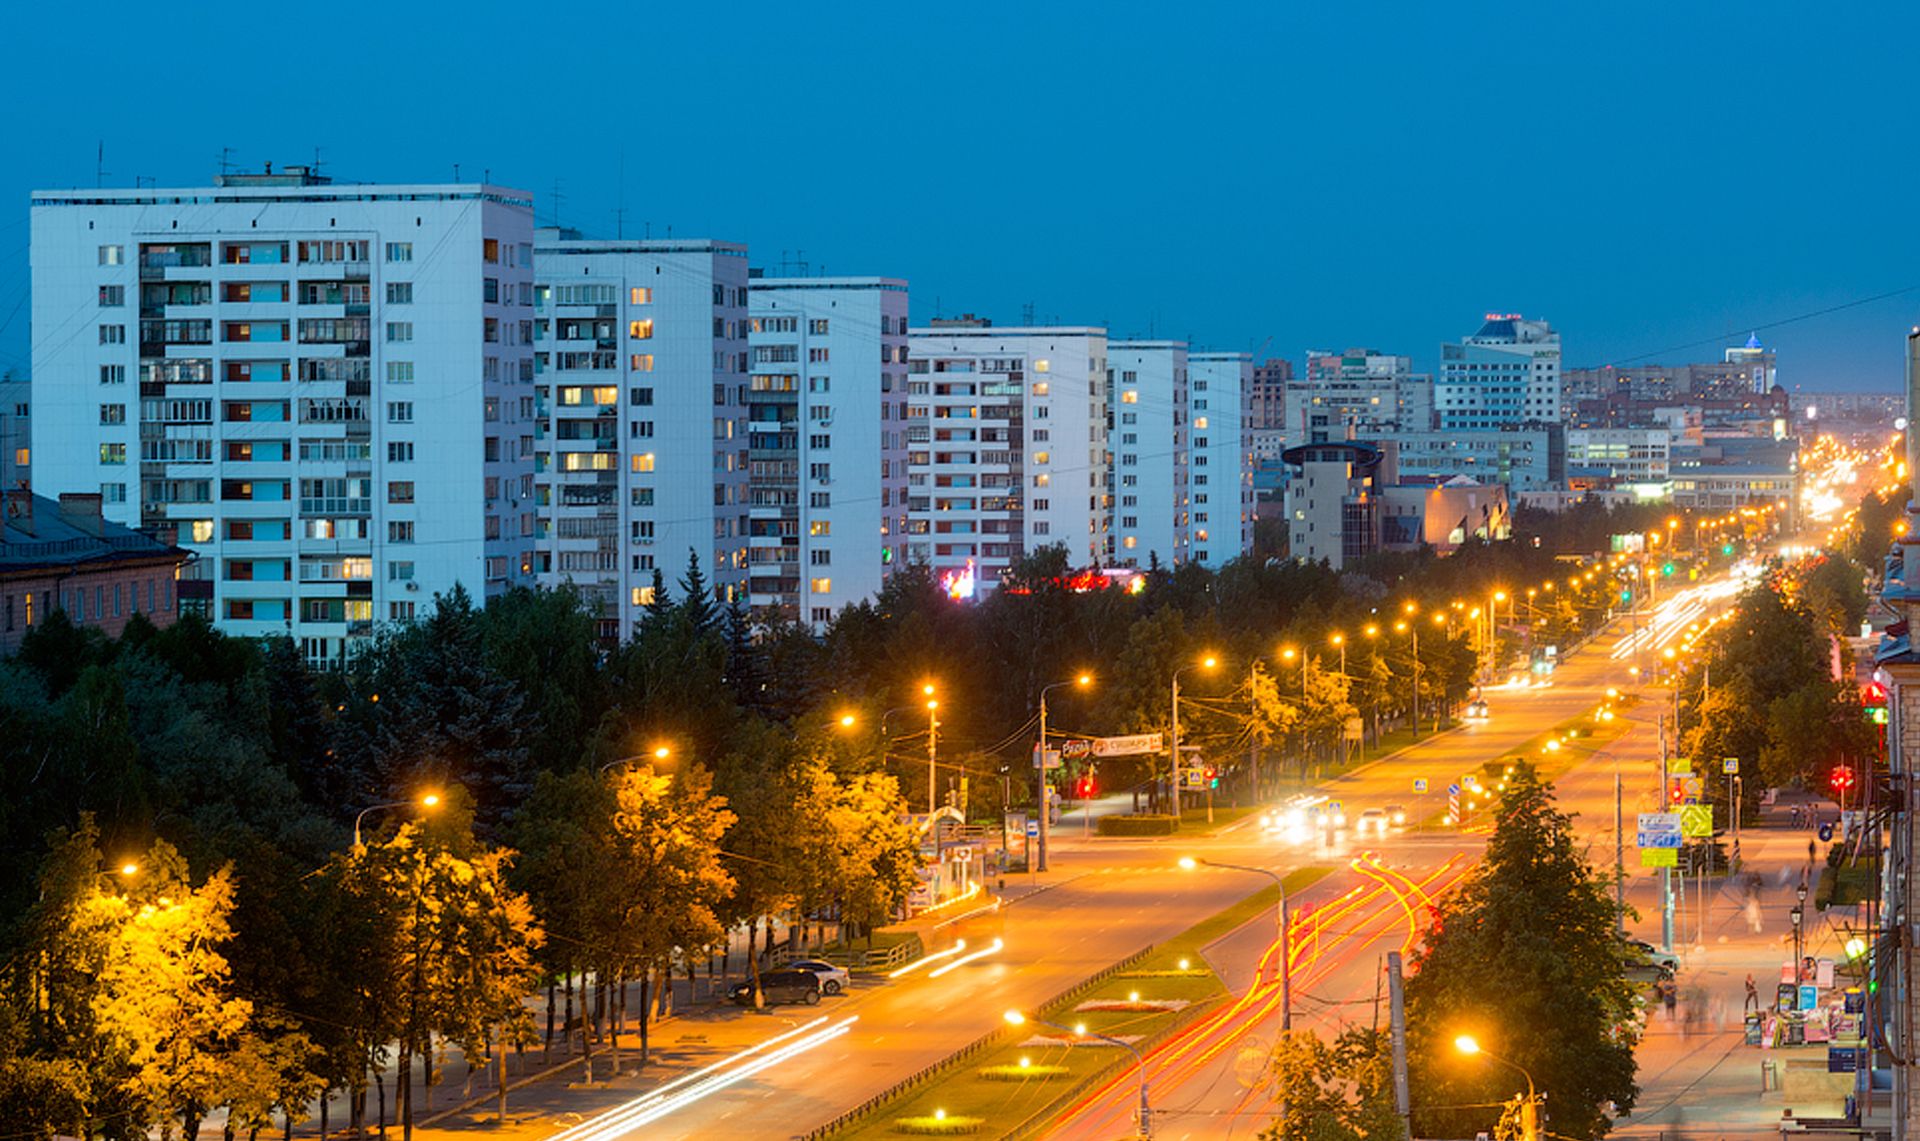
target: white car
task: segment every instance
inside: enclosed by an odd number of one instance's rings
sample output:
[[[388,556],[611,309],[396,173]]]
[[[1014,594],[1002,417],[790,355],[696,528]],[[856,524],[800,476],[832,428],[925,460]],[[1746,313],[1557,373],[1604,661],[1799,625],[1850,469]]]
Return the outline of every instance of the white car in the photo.
[[[1390,823],[1390,818],[1384,809],[1376,807],[1363,810],[1357,818],[1356,829],[1359,835],[1364,836],[1371,834],[1384,836]]]
[[[850,975],[847,969],[823,960],[804,959],[787,962],[783,970],[803,971],[813,974],[819,981],[821,993],[828,996],[836,995],[847,989],[850,983]]]
[[[1471,721],[1484,721],[1489,719],[1489,709],[1487,703],[1483,700],[1476,700],[1468,704],[1465,713],[1465,719]]]

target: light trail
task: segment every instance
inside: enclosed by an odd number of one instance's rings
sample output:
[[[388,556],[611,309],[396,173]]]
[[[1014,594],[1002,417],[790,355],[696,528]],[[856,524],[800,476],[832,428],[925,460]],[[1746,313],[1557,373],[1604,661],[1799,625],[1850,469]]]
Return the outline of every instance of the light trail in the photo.
[[[641,1096],[603,1114],[552,1136],[548,1141],[611,1141],[769,1068],[848,1033],[858,1016],[852,1016],[837,1024],[824,1017],[774,1037]],[[795,1039],[778,1049],[731,1069],[726,1068],[788,1039]]]
[[[928,978],[938,978],[951,971],[969,962],[994,953],[1003,948],[1003,943],[1001,939],[996,938],[990,946],[968,954],[963,955],[951,962],[929,973]]]
[[[956,941],[954,946],[938,952],[927,954],[889,973],[887,977],[893,979],[901,977],[913,971],[939,960],[964,951],[966,944],[965,939]]]

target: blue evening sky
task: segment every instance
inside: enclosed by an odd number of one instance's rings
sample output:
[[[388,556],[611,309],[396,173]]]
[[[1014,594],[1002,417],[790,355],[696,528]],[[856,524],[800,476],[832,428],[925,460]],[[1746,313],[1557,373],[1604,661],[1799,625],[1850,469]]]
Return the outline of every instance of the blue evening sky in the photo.
[[[1920,320],[1920,161],[1911,45],[1920,39],[1920,4],[1395,2],[814,4],[492,3],[108,3],[15,7],[0,89],[9,111],[0,177],[0,368],[28,359],[28,191],[94,184],[99,143],[109,185],[207,186],[225,147],[241,169],[312,161],[345,182],[491,181],[534,192],[539,214],[601,237],[645,235],[744,240],[770,272],[802,255],[813,271],[909,278],[914,322],[968,311],[1015,325],[1029,303],[1036,318],[1302,359],[1306,350],[1369,347],[1411,355],[1421,371],[1492,311],[1547,318],[1563,335],[1568,366],[1713,360],[1758,327],[1789,388],[1876,391],[1900,387],[1903,334]]]

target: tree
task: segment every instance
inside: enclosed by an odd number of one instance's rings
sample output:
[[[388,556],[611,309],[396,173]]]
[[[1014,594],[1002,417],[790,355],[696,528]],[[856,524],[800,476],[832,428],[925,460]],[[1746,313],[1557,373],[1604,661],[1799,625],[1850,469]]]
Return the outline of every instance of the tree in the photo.
[[[1398,1115],[1394,1097],[1391,1051],[1387,1036],[1380,1031],[1355,1028],[1342,1032],[1330,1045],[1311,1032],[1293,1032],[1280,1039],[1271,1058],[1274,1100],[1285,1108],[1259,1136],[1262,1141],[1400,1141],[1406,1137],[1405,1125]]]
[[[1553,1133],[1570,1136],[1602,1136],[1609,1122],[1599,1107],[1608,1102],[1630,1111],[1636,1096],[1633,1049],[1637,1035],[1631,992],[1614,932],[1617,914],[1603,882],[1575,845],[1571,818],[1553,808],[1551,789],[1529,763],[1518,762],[1499,801],[1496,827],[1481,865],[1435,907],[1435,922],[1415,956],[1416,972],[1405,985],[1414,1106],[1464,1107],[1499,1101],[1508,1078],[1469,1064],[1451,1045],[1456,1036],[1471,1031],[1530,1074],[1548,1094]],[[1493,1114],[1485,1108],[1415,1110],[1414,1130],[1420,1136],[1461,1136],[1493,1127]]]

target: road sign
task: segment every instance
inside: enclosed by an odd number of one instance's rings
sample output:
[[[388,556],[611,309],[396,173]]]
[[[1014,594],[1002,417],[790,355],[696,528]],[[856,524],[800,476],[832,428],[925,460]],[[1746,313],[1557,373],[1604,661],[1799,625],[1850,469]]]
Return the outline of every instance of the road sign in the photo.
[[[1033,763],[1035,768],[1055,769],[1061,767],[1062,761],[1062,752],[1058,750],[1047,750],[1043,753],[1037,743],[1033,751]]]
[[[1639,813],[1637,823],[1637,846],[1643,849],[1669,849],[1676,850],[1681,847],[1684,833],[1682,815],[1678,813]],[[1661,866],[1646,864],[1642,866]]]
[[[1157,753],[1164,748],[1162,734],[1154,733],[1132,736],[1095,738],[1091,739],[1091,756],[1102,757]]]
[[[1026,836],[1038,838],[1040,832],[1040,821],[1036,818],[1027,821],[1026,828]]]
[[[1463,818],[1460,808],[1460,799],[1461,787],[1459,783],[1451,783],[1449,787],[1449,821],[1455,825],[1461,824]]]
[[[1337,814],[1343,812],[1344,806],[1342,801],[1335,800],[1329,802],[1328,807],[1330,811]]]
[[[1692,773],[1692,759],[1675,757],[1668,760],[1668,769],[1669,775],[1679,775]]]
[[[1428,781],[1424,778],[1418,778],[1413,781],[1413,790],[1415,794],[1426,794],[1428,790]]]
[[[1727,757],[1722,760],[1723,768],[1723,773],[1733,775],[1739,774],[1739,757]]]
[[[1678,850],[1670,848],[1640,848],[1641,867],[1666,867],[1673,868],[1678,866]]]
[[[1702,837],[1711,836],[1713,820],[1712,805],[1689,804],[1683,807],[1679,815],[1682,835],[1690,837]]]
[[[1449,785],[1448,791],[1450,796],[1457,797],[1462,790],[1460,784],[1453,783]]]

